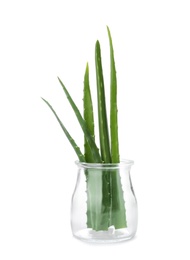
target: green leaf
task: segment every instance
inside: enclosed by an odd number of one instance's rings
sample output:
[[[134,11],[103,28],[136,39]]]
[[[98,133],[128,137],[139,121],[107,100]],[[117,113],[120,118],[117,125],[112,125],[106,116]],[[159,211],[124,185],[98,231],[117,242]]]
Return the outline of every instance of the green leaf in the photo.
[[[113,47],[112,40],[109,28],[107,27],[108,34],[110,47],[110,126],[111,146],[111,153],[112,163],[118,163],[120,162],[119,153],[119,149],[118,130],[118,122],[117,111],[118,113],[117,104],[117,81],[115,63],[114,56],[114,52]]]
[[[60,79],[58,78],[59,81],[64,91],[71,106],[72,107],[75,114],[82,129],[84,133],[86,139],[91,149],[92,154],[94,162],[95,163],[102,163],[101,158],[99,154],[99,151],[88,129],[87,125],[85,121],[82,117],[80,113],[80,112],[75,104],[66,88]]]
[[[71,137],[69,133],[57,115],[53,108],[49,103],[49,102],[42,98],[42,99],[49,107],[52,111],[59,123],[61,127],[69,141],[76,153],[80,162],[85,162],[85,159],[83,155],[80,150],[80,149],[76,144],[72,137]]]
[[[93,106],[91,96],[90,86],[89,81],[89,69],[88,64],[87,62],[84,78],[84,95],[83,99],[84,113],[84,119],[86,122],[86,124],[93,139],[95,142],[94,131],[94,123]],[[94,161],[91,150],[91,148],[88,143],[85,137],[84,140],[84,146],[85,152],[84,154],[86,162],[91,163],[95,162]]]
[[[111,163],[110,147],[109,142],[108,125],[107,121],[106,106],[105,98],[104,83],[102,67],[101,56],[101,52],[100,45],[99,41],[97,41],[95,47],[95,53],[96,73],[97,89],[98,105],[98,109],[99,127],[99,131],[100,141],[101,151],[102,161],[106,163]]]

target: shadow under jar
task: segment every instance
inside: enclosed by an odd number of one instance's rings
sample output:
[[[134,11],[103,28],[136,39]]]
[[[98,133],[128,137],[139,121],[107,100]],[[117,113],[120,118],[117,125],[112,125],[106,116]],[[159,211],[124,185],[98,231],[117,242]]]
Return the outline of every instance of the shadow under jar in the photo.
[[[131,181],[130,172],[131,166],[133,165],[133,161],[129,160],[123,160],[117,164],[100,164],[76,162],[78,169],[78,174],[76,186],[72,197],[71,214],[71,224],[73,235],[77,238],[86,242],[101,243],[112,243],[131,239],[135,235],[137,227],[137,203]]]

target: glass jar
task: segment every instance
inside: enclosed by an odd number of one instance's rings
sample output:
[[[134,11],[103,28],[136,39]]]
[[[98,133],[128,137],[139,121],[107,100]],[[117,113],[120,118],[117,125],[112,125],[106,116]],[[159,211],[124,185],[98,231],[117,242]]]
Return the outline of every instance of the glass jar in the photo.
[[[133,165],[133,161],[129,160],[122,160],[121,163],[115,164],[100,164],[76,162],[78,169],[78,174],[76,186],[72,197],[71,214],[71,224],[73,235],[77,238],[86,242],[105,243],[112,243],[131,239],[135,235],[137,227],[137,203],[131,181],[130,172],[131,166]]]

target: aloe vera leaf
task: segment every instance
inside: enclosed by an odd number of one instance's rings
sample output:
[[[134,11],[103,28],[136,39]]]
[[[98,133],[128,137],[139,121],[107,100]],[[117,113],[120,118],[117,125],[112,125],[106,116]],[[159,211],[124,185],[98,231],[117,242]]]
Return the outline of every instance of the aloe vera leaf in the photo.
[[[109,224],[109,213],[110,215],[109,207],[107,207],[108,200],[105,200],[105,198],[104,194],[108,194],[107,186],[105,186],[106,175],[107,173],[100,169],[88,169],[87,187],[87,191],[88,199],[90,207],[87,210],[87,215],[88,219],[87,224],[89,224],[89,219],[90,221],[91,226],[87,226],[90,227],[94,230],[99,231],[104,230],[108,230]]]
[[[83,96],[84,120],[85,120],[90,133],[93,139],[95,140],[94,135],[94,123],[93,108],[91,96],[89,80],[89,68],[88,63],[87,63],[85,71],[84,80],[84,92]],[[85,173],[86,177],[87,191],[87,202],[86,200],[87,206],[87,214],[86,212],[87,218],[87,227],[89,228],[93,228],[94,230],[94,216],[93,212],[94,212],[93,208],[92,208],[94,204],[93,204],[90,191],[92,187],[89,188],[88,182],[91,183],[91,178],[89,178],[89,170],[86,170]],[[84,135],[84,154],[86,162],[90,163],[94,162],[92,154],[91,149]]]
[[[120,159],[119,152],[118,130],[118,119],[117,112],[118,114],[117,103],[117,81],[115,64],[114,53],[113,47],[111,34],[109,28],[110,27],[107,27],[108,37],[109,37],[110,51],[110,127],[111,147],[111,153],[112,163],[119,163]]]
[[[94,123],[93,106],[91,96],[90,86],[89,81],[89,67],[87,62],[84,78],[84,95],[83,99],[84,113],[84,119],[86,122],[86,124],[91,135],[94,141],[95,141],[94,130]],[[94,161],[91,150],[90,146],[85,137],[84,138],[84,150],[85,150],[84,154],[86,162],[91,163],[95,162]]]
[[[108,127],[106,109],[105,95],[104,84],[103,73],[102,69],[101,54],[100,44],[97,40],[95,47],[95,55],[96,75],[97,87],[98,109],[99,128],[99,132],[101,151],[102,161],[105,163],[111,163],[111,158],[109,140]],[[110,183],[110,179],[109,172],[102,170],[101,173],[101,181],[102,181],[101,185],[102,193],[101,191],[102,196],[101,203],[101,210],[94,216],[96,217],[94,222],[96,223],[95,230],[108,230],[109,225],[110,227],[111,202]]]
[[[83,131],[87,141],[91,149],[92,155],[93,155],[94,163],[100,163],[102,162],[101,159],[98,148],[97,147],[88,129],[85,121],[82,117],[80,113],[80,112],[75,104],[66,88],[60,79],[58,78],[59,81],[65,93],[70,104],[73,109],[76,116],[81,127]]]
[[[101,52],[100,45],[99,41],[97,41],[95,47],[95,53],[96,73],[97,89],[98,105],[98,109],[99,127],[99,131],[100,141],[101,151],[102,161],[106,163],[111,163],[111,159],[110,148],[109,140],[108,127],[106,109],[105,95],[104,86],[104,82],[103,75],[101,57]]]
[[[50,102],[46,101],[43,97],[42,99],[49,107],[52,111],[59,123],[61,127],[69,141],[76,153],[80,162],[85,162],[85,158],[81,152],[80,149],[75,142],[63,124],[57,115],[53,108],[49,103]]]
[[[111,210],[110,221],[110,225],[114,225],[115,229],[118,229],[127,227],[126,214],[125,204],[123,191],[122,188],[121,179],[120,174],[118,169],[113,169],[115,170],[110,171],[110,177],[111,187],[110,191],[111,195]]]
[[[97,231],[104,230],[108,230],[108,227],[111,226],[111,204],[110,187],[109,183],[110,179],[110,175],[109,171],[105,171],[101,169],[86,169],[85,173],[86,177],[86,183],[87,191],[86,189],[87,197],[87,227],[93,229]]]
[[[118,127],[118,119],[117,115],[118,111],[117,106],[117,81],[115,64],[114,53],[111,34],[109,28],[110,27],[107,27],[110,49],[110,125],[111,147],[111,153],[112,163],[120,163],[119,152]],[[110,173],[110,180],[111,184],[110,191],[112,195],[111,196],[111,225],[114,225],[116,229],[123,228],[127,226],[126,217],[125,203],[123,195],[123,192],[121,184],[121,180],[119,170],[115,170]]]
[[[106,229],[109,227],[103,227],[101,223],[102,216],[101,212],[102,212],[102,177],[100,173],[94,169],[86,169],[85,173],[86,177],[86,183],[87,191],[86,189],[87,199],[87,213],[86,211],[87,219],[87,227],[97,231],[102,229],[102,228]],[[89,68],[87,63],[84,78],[84,95],[83,99],[84,113],[84,120],[85,120],[90,133],[94,139],[94,123],[93,108],[90,89],[89,80]],[[92,155],[91,150],[88,143],[84,137],[85,144],[84,142],[85,154],[86,163],[87,162],[93,162],[93,158]],[[105,225],[106,221],[103,221],[103,225]]]

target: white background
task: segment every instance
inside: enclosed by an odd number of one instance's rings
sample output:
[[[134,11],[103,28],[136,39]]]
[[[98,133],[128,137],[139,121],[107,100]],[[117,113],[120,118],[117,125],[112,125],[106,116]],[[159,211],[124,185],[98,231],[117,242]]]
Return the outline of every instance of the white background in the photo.
[[[119,257],[127,259],[189,259],[190,208],[189,210],[190,188],[190,64],[190,2],[183,0],[108,1],[104,0],[88,1],[83,0],[25,1],[18,1],[1,0],[0,5],[0,259],[47,259],[115,259]],[[70,202],[76,179],[77,170],[74,164],[76,156],[51,112],[40,98],[41,96],[49,100],[82,150],[83,136],[73,113],[57,80],[57,75],[63,80],[78,106],[82,109],[83,76],[86,62],[89,60],[91,84],[94,100],[96,96],[94,68],[94,44],[97,39],[101,41],[106,90],[109,91],[109,47],[106,29],[106,24],[110,27],[114,45],[118,82],[120,148],[121,157],[136,161],[132,169],[132,179],[139,205],[139,223],[136,237],[129,242],[113,245],[100,246],[89,245],[73,239],[70,228]]]

